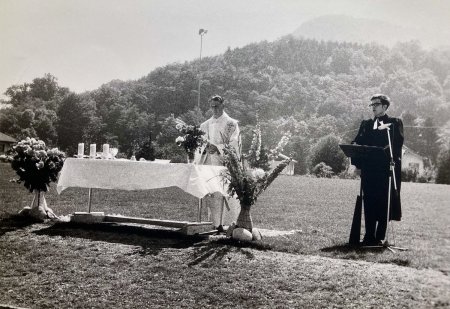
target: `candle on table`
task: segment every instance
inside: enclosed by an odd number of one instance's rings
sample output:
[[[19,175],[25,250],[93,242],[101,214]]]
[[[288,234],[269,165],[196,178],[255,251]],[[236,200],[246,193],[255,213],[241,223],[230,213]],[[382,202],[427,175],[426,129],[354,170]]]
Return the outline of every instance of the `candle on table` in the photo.
[[[79,143],[78,146],[78,158],[82,158],[84,154],[84,143]]]
[[[107,159],[109,156],[109,144],[103,144],[103,158]]]
[[[96,144],[90,144],[90,158],[94,158],[95,160],[96,154]]]

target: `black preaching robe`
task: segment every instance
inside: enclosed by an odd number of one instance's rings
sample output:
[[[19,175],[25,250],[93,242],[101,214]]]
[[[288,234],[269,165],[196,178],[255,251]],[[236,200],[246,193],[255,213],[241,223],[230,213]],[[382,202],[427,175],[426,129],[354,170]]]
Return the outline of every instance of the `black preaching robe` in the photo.
[[[383,124],[391,123],[389,132],[392,144],[393,160],[395,164],[395,172],[397,188],[397,194],[395,194],[394,183],[391,184],[391,199],[390,220],[401,221],[401,203],[400,199],[401,177],[401,166],[402,148],[404,139],[403,130],[403,124],[401,119],[391,117],[385,115],[375,119],[363,120],[360,126],[358,134],[352,142],[361,145],[384,147],[386,150],[386,156],[384,157],[372,160],[358,160],[352,159],[352,164],[361,169],[361,178],[364,195],[364,201],[373,205],[373,210],[372,214],[376,220],[381,220],[387,216],[387,205],[389,173],[390,173],[389,164],[390,153],[389,152],[389,143],[386,130],[382,130],[374,129],[374,124],[377,120],[377,127],[381,121]]]

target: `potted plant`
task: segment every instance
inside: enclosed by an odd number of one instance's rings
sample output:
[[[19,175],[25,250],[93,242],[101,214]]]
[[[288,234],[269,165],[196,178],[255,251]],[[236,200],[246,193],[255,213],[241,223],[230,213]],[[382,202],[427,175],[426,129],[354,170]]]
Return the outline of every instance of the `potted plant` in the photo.
[[[25,215],[29,215],[37,219],[42,220],[48,218],[58,218],[47,205],[44,193],[48,191],[50,182],[56,182],[59,173],[63,167],[65,156],[64,152],[59,151],[57,148],[49,149],[42,140],[28,137],[13,146],[11,155],[9,159],[11,166],[16,172],[19,178],[11,180],[23,184],[34,196],[31,207],[25,207],[20,213]]]

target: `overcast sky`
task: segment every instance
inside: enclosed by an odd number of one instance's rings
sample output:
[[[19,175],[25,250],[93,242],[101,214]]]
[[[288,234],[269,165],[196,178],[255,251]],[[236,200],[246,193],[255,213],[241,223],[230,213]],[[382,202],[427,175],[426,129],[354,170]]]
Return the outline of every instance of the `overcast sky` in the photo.
[[[20,84],[50,73],[58,78],[59,84],[77,92],[98,88],[102,84],[115,79],[127,80],[141,78],[157,67],[171,63],[189,61],[199,57],[200,41],[199,28],[208,29],[203,41],[203,56],[222,54],[228,47],[233,48],[264,40],[272,41],[291,33],[305,21],[322,15],[341,14],[356,17],[378,19],[409,27],[425,27],[441,31],[450,29],[450,1],[444,0],[227,0],[0,0],[0,94],[13,84]]]

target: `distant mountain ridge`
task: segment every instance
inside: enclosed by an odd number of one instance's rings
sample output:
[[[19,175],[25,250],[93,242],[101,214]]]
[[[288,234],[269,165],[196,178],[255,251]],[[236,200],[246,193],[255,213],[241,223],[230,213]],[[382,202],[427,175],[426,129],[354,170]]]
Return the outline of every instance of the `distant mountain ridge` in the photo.
[[[449,30],[437,33],[427,29],[416,29],[402,26],[392,23],[374,19],[356,18],[344,15],[325,15],[310,20],[304,23],[293,32],[293,36],[299,38],[310,38],[327,41],[366,43],[375,42],[384,45],[392,47],[395,43],[416,40],[420,41],[424,47],[436,47],[446,45],[450,45],[449,34]]]

